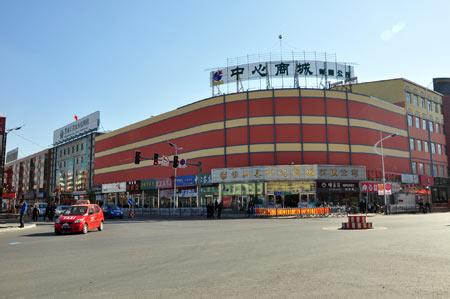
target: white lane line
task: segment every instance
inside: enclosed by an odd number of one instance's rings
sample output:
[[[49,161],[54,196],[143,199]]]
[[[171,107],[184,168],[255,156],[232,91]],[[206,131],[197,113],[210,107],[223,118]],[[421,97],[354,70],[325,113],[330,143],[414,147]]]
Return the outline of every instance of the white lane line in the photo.
[[[21,244],[21,242],[11,242],[7,244],[11,245],[14,245]]]

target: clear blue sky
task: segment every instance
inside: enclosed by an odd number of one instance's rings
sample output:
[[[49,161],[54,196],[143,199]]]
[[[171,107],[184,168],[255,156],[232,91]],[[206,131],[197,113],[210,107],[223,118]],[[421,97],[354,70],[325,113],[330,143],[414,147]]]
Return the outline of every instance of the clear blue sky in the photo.
[[[7,127],[25,124],[22,130],[8,136],[8,150],[18,146],[21,157],[38,151],[51,144],[54,130],[72,121],[74,113],[81,117],[97,110],[101,110],[101,121],[104,129],[111,130],[210,96],[209,75],[206,69],[225,64],[226,58],[261,52],[277,51],[277,35],[283,34],[286,50],[324,51],[337,54],[339,60],[357,62],[356,73],[360,81],[404,77],[430,88],[433,77],[450,76],[450,43],[448,39],[450,24],[448,1],[195,1],[47,1],[2,0],[0,4],[0,113],[7,116]]]

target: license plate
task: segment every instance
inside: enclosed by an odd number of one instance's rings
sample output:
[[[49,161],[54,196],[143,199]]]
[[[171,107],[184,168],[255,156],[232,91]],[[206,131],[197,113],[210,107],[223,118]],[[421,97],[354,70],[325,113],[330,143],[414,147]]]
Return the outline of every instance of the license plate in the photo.
[[[65,228],[69,228],[69,224],[67,223],[65,223],[65,225],[64,223],[62,227]]]

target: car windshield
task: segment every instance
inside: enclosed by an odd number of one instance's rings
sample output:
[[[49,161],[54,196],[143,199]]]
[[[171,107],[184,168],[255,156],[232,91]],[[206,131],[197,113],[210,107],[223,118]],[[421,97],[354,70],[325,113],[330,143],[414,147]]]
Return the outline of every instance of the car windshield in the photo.
[[[84,206],[72,206],[64,212],[64,215],[83,215],[87,213],[88,207]]]

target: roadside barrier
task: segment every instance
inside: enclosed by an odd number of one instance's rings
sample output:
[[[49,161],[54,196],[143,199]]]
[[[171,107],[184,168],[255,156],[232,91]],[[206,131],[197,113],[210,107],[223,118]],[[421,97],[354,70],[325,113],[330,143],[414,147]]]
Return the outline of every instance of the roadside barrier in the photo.
[[[271,217],[286,216],[316,216],[321,217],[330,215],[331,211],[331,208],[325,207],[319,207],[317,208],[256,208],[254,213],[258,216],[267,216]]]
[[[343,222],[342,225],[342,229],[371,229],[374,227],[373,226],[371,222],[367,222],[366,215],[362,215],[360,214],[358,215],[348,215],[348,222]]]

